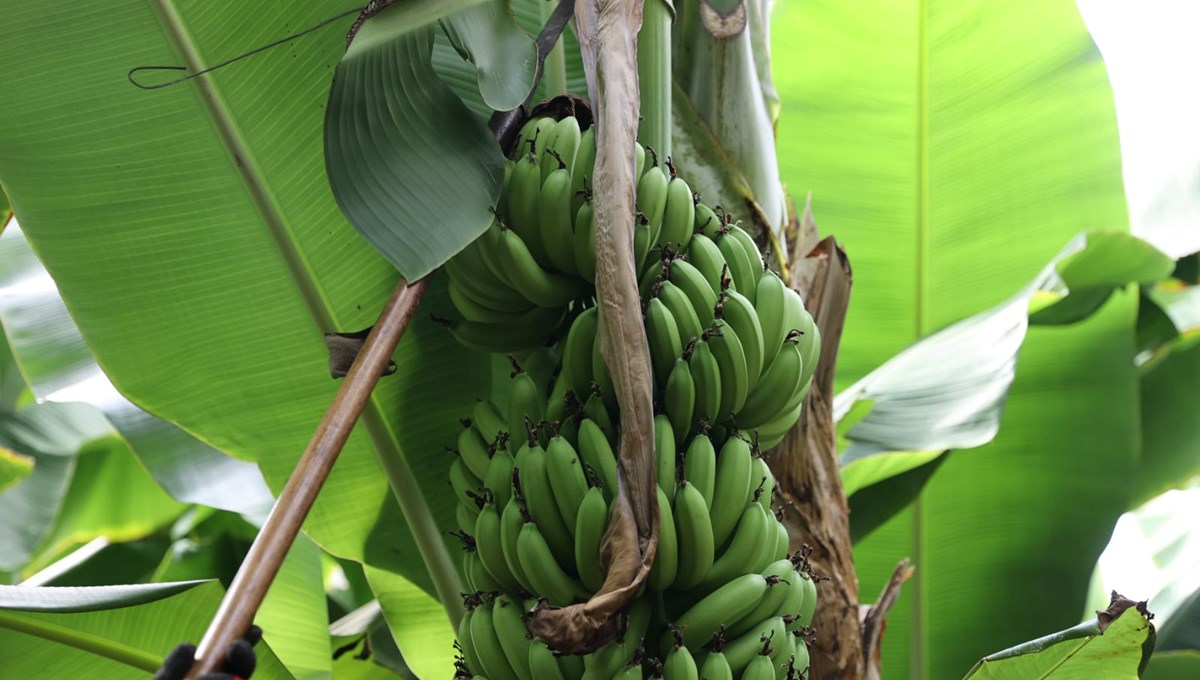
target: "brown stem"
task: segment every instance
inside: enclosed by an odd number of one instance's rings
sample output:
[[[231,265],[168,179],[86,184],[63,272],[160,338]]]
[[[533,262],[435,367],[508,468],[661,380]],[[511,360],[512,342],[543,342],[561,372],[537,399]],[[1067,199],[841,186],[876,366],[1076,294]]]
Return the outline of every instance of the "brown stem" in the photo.
[[[318,493],[322,487],[382,373],[386,370],[400,338],[409,324],[428,285],[427,277],[409,285],[403,279],[397,285],[310,442],[250,549],[197,650],[197,660],[185,679],[192,680],[201,675],[218,671],[229,645],[241,638],[249,627]]]
[[[898,599],[902,585],[911,577],[913,570],[908,559],[904,558],[895,568],[888,582],[873,605],[859,607],[863,616],[861,625],[863,660],[865,667],[865,680],[881,680],[881,648],[883,632],[886,626],[886,616]]]
[[[819,241],[810,210],[806,210],[792,263],[792,285],[801,292],[822,336],[821,355],[801,421],[768,458],[778,479],[787,509],[785,518],[794,549],[805,543],[813,547],[809,558],[819,576],[829,578],[818,583],[821,601],[813,621],[818,635],[811,649],[812,677],[825,679],[862,678],[864,670],[859,614],[858,581],[852,558],[848,506],[840,475],[832,408],[834,367],[849,301],[851,273],[847,257],[831,236]]]
[[[626,607],[648,574],[657,549],[658,517],[653,442],[652,397],[650,362],[642,319],[633,254],[633,220],[635,209],[634,147],[640,107],[636,63],[637,35],[641,25],[642,3],[637,0],[577,0],[575,16],[596,121],[597,141],[593,194],[597,264],[597,291],[601,353],[611,373],[620,409],[619,488],[601,549],[601,559],[607,570],[605,584],[588,602],[563,608],[538,607],[529,623],[529,630],[562,653],[583,653],[613,640],[620,629],[618,613]]]

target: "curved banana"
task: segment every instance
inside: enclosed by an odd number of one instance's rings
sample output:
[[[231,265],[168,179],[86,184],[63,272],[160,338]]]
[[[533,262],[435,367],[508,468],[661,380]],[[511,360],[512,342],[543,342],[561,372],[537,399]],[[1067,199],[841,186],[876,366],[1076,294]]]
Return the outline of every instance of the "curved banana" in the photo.
[[[693,234],[688,243],[686,253],[689,261],[703,276],[714,294],[719,294],[723,289],[722,279],[726,274],[727,263],[718,246],[708,237],[703,234]]]
[[[595,127],[591,126],[581,134],[581,138],[576,156],[571,169],[572,180],[571,185],[572,201],[571,205],[572,217],[576,215],[584,201],[584,197],[593,184],[591,180],[596,152],[595,137]]]
[[[667,201],[669,179],[661,167],[653,167],[647,169],[638,180],[636,190],[636,200],[637,210],[645,216],[648,222],[649,232],[649,243],[656,242],[663,223],[664,213]]]
[[[676,463],[678,458],[674,434],[670,421],[666,416],[661,414],[654,417],[655,453],[657,480],[658,487],[664,492],[670,502],[674,502],[676,487],[677,467]]]
[[[739,437],[730,436],[722,446],[717,461],[717,467],[711,514],[714,539],[716,546],[723,546],[738,523],[749,500],[751,489],[750,481],[751,465],[751,457],[749,445]]]
[[[601,340],[598,333],[593,339],[592,352],[592,373],[594,382],[599,388],[603,403],[610,413],[617,412],[617,405],[615,388],[609,371],[601,350]]]
[[[676,359],[666,381],[663,400],[664,411],[671,422],[674,433],[677,440],[682,440],[686,437],[692,426],[694,409],[696,400],[695,385],[688,362],[681,357]]]
[[[574,165],[577,154],[582,141],[582,135],[579,124],[578,119],[572,116],[567,116],[557,122],[551,134],[548,138],[546,147],[539,161],[543,168],[543,184],[552,170],[546,171],[547,166],[553,168],[558,167],[558,160],[570,172]]]
[[[700,676],[697,667],[696,662],[690,651],[679,641],[676,645],[666,656],[663,666],[663,672],[662,676],[664,680],[698,680]]]
[[[550,439],[546,449],[546,468],[555,501],[564,524],[573,537],[580,506],[588,490],[588,485],[581,461],[572,445],[560,435]]]
[[[670,281],[680,288],[690,301],[700,323],[701,328],[706,328],[712,325],[714,317],[713,311],[717,300],[717,294],[710,286],[705,276],[694,266],[686,260],[677,259],[672,261],[670,265]]]
[[[722,220],[714,213],[712,209],[703,203],[696,204],[693,231],[697,233],[702,233],[711,238],[717,237],[719,231],[723,225]]]
[[[551,264],[557,271],[576,276],[578,270],[575,264],[574,243],[574,214],[571,210],[571,178],[569,170],[563,167],[552,171],[543,183],[539,205],[539,236]]]
[[[517,461],[518,476],[529,516],[539,529],[539,540],[543,540],[549,545],[557,564],[565,568],[574,564],[574,550],[572,536],[564,521],[554,497],[547,469],[547,455],[540,446],[530,446],[524,459],[518,454]],[[530,565],[522,559],[522,565],[526,570],[526,574],[536,588],[537,584],[529,570]]]
[[[766,578],[758,574],[747,574],[725,584],[693,605],[676,620],[675,624],[682,632],[684,644],[691,649],[699,649],[713,638],[722,625],[732,624],[756,607],[765,594],[768,586]]]
[[[670,181],[667,188],[667,196],[662,227],[656,240],[656,245],[666,245],[678,251],[684,248],[694,231],[696,208],[691,188],[682,178],[675,176]]]
[[[617,430],[603,397],[593,392],[584,403],[583,410],[585,417],[592,420],[600,429],[610,443],[617,441]],[[615,486],[611,487],[615,493]]]
[[[695,587],[703,583],[713,567],[714,557],[714,535],[708,508],[703,497],[694,485],[684,481],[677,491],[673,509],[675,516],[679,558],[679,565],[673,587],[681,590]]]
[[[714,563],[704,582],[705,588],[713,588],[743,574],[754,572],[762,546],[769,538],[774,545],[774,537],[767,522],[766,516],[758,505],[750,504],[745,507],[729,545]]]
[[[659,298],[670,312],[677,325],[682,343],[685,347],[691,339],[700,337],[704,329],[691,300],[683,290],[670,281],[666,280],[655,286],[652,291],[652,296]]]
[[[517,365],[514,360],[515,371],[509,391],[509,399],[507,421],[509,435],[509,451],[515,453],[529,438],[528,428],[530,424],[536,425],[544,416],[545,399],[529,372]]]
[[[482,491],[482,482],[467,469],[461,458],[456,457],[449,467],[449,481],[459,502],[470,507],[477,507],[474,496],[479,496]]]
[[[777,641],[783,641],[788,633],[785,629],[783,619],[778,616],[761,622],[756,625],[748,632],[730,642],[724,649],[724,653],[732,671],[736,674],[742,674],[750,663],[766,649],[775,649]]]
[[[542,307],[558,307],[566,304],[581,294],[581,286],[578,278],[546,272],[533,254],[528,242],[512,229],[500,232],[499,249],[502,264],[514,287],[532,302]]]
[[[657,491],[660,523],[659,538],[659,544],[653,565],[646,582],[648,587],[653,590],[660,591],[666,590],[675,581],[678,569],[678,545],[675,521],[671,506],[664,491],[659,487]]]
[[[616,457],[607,436],[599,425],[591,419],[585,419],[579,424],[578,443],[578,451],[585,464],[593,470],[600,480],[605,498],[610,501],[616,493],[617,487],[617,464]]]
[[[578,598],[586,598],[587,594],[581,585],[567,574],[559,564],[535,522],[528,522],[521,529],[517,542],[517,551],[523,568],[533,587],[532,591],[546,598],[553,606],[568,606]]]
[[[581,580],[589,592],[597,592],[603,584],[605,576],[601,563],[599,552],[604,533],[607,527],[609,507],[602,491],[599,487],[590,488],[580,504],[574,528],[575,541],[574,546],[575,563]]]
[[[740,243],[752,266],[757,267],[756,271],[760,273],[765,269],[762,252],[749,234],[739,226],[735,225],[728,225],[728,234],[734,238]]]
[[[729,268],[729,274],[733,282],[733,288],[742,293],[749,299],[752,304],[755,297],[758,281],[762,273],[762,267],[752,264],[740,243],[734,237],[724,234],[717,237],[715,244],[722,255]]]
[[[530,261],[542,267],[550,265],[542,245],[538,221],[541,196],[542,172],[537,157],[532,154],[525,154],[515,160],[515,166],[507,188],[507,200],[504,211],[504,221],[508,228],[516,233],[527,247],[530,255]],[[505,262],[505,274],[511,282],[513,274]]]
[[[457,446],[459,454],[467,468],[478,479],[486,479],[491,460],[491,453],[486,442],[481,434],[473,427],[467,427],[458,435]]]
[[[797,572],[800,578],[799,583],[804,591],[804,596],[799,609],[799,617],[796,622],[800,626],[810,626],[815,612],[818,596],[815,580],[807,572]]]
[[[477,401],[472,411],[472,425],[477,428],[487,442],[495,442],[500,432],[507,432],[507,422],[496,404],[489,399],[482,399]]]
[[[742,680],[775,680],[775,670],[770,656],[764,655],[760,652],[760,654],[754,657],[743,672],[742,676]]]
[[[757,311],[750,300],[737,291],[729,290],[723,295],[714,311],[716,316],[728,323],[737,335],[743,350],[748,374],[748,390],[753,390],[763,369],[764,338]]]
[[[594,283],[595,279],[596,260],[594,232],[593,206],[589,197],[585,196],[575,215],[573,245],[575,262],[580,277],[589,283]]]
[[[764,458],[760,455],[752,455],[751,472],[751,478],[752,496],[768,513],[771,508],[770,504],[775,485],[775,478]]]
[[[501,519],[495,503],[486,503],[479,513],[474,530],[476,550],[483,567],[500,586],[503,591],[509,593],[516,593],[520,591],[520,584],[513,575],[505,560],[503,545],[501,538]]]
[[[588,394],[593,381],[592,368],[592,354],[595,338],[598,334],[597,321],[597,308],[590,307],[579,314],[572,323],[568,333],[563,352],[563,367],[570,381],[571,389],[577,397]]]
[[[678,327],[673,316],[661,299],[655,297],[648,300],[646,304],[645,319],[646,333],[650,351],[651,363],[657,385],[665,386],[668,377],[675,364],[675,360],[682,355],[683,346]]]
[[[525,591],[533,591],[532,585],[521,566],[521,562],[517,550],[517,540],[525,521],[521,507],[516,498],[512,498],[505,506],[501,514],[500,536],[505,560],[510,572],[519,583]]]
[[[783,611],[794,598],[796,593],[800,591],[795,581],[797,576],[789,559],[782,559],[771,563],[762,572],[769,584],[766,593],[758,605],[733,625],[727,628],[726,633],[732,638],[739,637],[749,631],[758,623],[773,617],[786,615]]]
[[[720,367],[708,342],[703,339],[693,345],[688,361],[695,388],[696,399],[693,416],[696,422],[704,421],[710,424],[715,423],[721,412],[722,394],[723,385]]]
[[[759,278],[754,305],[758,315],[763,334],[763,344],[764,348],[763,363],[765,371],[781,348],[787,335],[784,297],[786,293],[786,286],[774,272],[767,271]]]
[[[476,608],[470,622],[471,639],[483,670],[487,677],[499,680],[520,680],[509,663],[495,629],[493,615],[494,602],[489,602]]]
[[[460,622],[457,633],[459,646],[462,651],[462,655],[467,665],[468,669],[477,674],[482,673],[483,669],[471,638],[470,627],[477,601],[473,596],[463,596],[466,603],[466,611]]]
[[[739,412],[745,403],[748,394],[749,372],[741,342],[733,328],[723,320],[717,320],[713,329],[705,332],[705,342],[710,348],[719,368],[721,381],[721,388],[718,420],[726,420]]]
[[[709,680],[733,680],[733,674],[723,653],[718,650],[714,650],[707,655],[700,669],[700,677]]]
[[[684,455],[684,478],[695,486],[705,500],[706,506],[711,509],[713,498],[716,473],[716,452],[711,440],[706,434],[698,434],[691,439]]]
[[[530,644],[528,662],[530,670],[530,677],[536,680],[566,680],[553,651],[542,641],[535,639]]]
[[[479,511],[477,506],[473,504],[469,506],[459,502],[456,506],[456,523],[460,531],[470,534],[475,530],[475,526]]]
[[[565,307],[550,308],[546,307],[535,307],[514,318],[511,315],[507,321],[499,323],[480,322],[463,320],[450,322],[448,326],[458,342],[467,347],[478,351],[494,353],[511,353],[542,345],[555,335],[566,311]]]
[[[510,666],[521,680],[532,680],[530,661],[531,638],[527,633],[525,624],[522,617],[520,601],[515,601],[503,595],[495,599],[492,610],[493,624],[503,652]]]
[[[803,384],[799,382],[802,372],[802,360],[799,347],[793,342],[786,342],[761,376],[754,390],[747,396],[743,405],[737,414],[737,423],[740,428],[747,429],[759,428],[779,415],[781,410],[795,403],[797,394],[801,391]]]

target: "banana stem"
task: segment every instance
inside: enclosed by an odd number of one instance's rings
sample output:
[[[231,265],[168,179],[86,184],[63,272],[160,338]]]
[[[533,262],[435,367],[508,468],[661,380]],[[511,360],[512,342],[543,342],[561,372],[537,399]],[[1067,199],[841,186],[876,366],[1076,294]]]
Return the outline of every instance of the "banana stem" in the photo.
[[[185,680],[192,680],[218,669],[229,646],[243,635],[250,625],[282,563],[380,377],[386,368],[401,336],[411,321],[428,285],[428,276],[410,285],[401,279],[354,362],[242,564],[196,652],[196,661]],[[456,593],[442,593],[442,584],[435,580],[439,595],[454,619]],[[429,560],[429,549],[418,534],[417,541],[423,557]],[[442,553],[446,551],[440,539],[435,535]]]
[[[546,56],[543,66],[544,70],[542,77],[547,97],[552,97],[567,92],[568,88],[566,70],[565,52],[562,40],[560,36],[555,42],[553,47]],[[542,17],[543,23],[549,23],[557,7],[557,3],[543,1],[542,6]]]
[[[643,22],[638,38],[637,64],[641,106],[641,119],[639,123],[638,137],[642,144],[653,148],[664,161],[671,154],[672,58],[671,29],[672,11],[665,0],[648,0],[644,7]]]

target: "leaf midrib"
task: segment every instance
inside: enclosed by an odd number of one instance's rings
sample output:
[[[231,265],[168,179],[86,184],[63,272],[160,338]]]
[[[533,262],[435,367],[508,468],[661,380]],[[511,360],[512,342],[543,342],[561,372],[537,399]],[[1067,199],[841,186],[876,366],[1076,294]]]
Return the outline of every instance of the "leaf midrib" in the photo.
[[[260,165],[215,82],[206,74],[191,79],[200,91],[200,101],[281,258],[319,334],[339,330],[331,306],[322,292],[315,275],[295,238],[278,200],[271,190]],[[373,393],[360,417],[370,441],[388,475],[393,494],[401,506],[418,548],[454,625],[458,623],[457,609],[453,600],[460,587],[453,561],[440,537],[440,532],[416,483],[416,478],[402,453],[377,397]],[[207,67],[173,0],[154,0],[153,5],[168,40],[176,50],[191,73],[198,73]],[[451,594],[448,602],[443,591]]]
[[[25,618],[10,612],[0,611],[0,627],[50,641],[55,642],[151,673],[157,671],[162,662],[161,657],[119,642],[52,623]]]

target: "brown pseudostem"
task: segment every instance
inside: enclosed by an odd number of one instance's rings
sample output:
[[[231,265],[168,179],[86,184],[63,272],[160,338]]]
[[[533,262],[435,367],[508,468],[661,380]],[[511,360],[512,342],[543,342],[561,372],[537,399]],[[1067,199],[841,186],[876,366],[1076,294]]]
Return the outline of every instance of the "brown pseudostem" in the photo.
[[[539,605],[529,622],[529,630],[558,652],[583,653],[598,648],[616,637],[621,623],[617,614],[627,606],[650,571],[658,545],[658,519],[653,440],[651,371],[633,257],[633,228],[635,187],[633,151],[640,110],[636,55],[637,37],[642,18],[642,3],[638,0],[576,0],[575,17],[595,117],[597,146],[593,191],[597,268],[596,280],[601,351],[612,376],[620,408],[619,485],[600,553],[607,577],[601,589],[587,602],[561,608]]]

